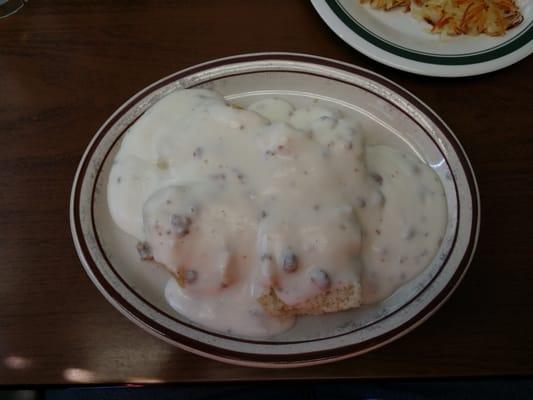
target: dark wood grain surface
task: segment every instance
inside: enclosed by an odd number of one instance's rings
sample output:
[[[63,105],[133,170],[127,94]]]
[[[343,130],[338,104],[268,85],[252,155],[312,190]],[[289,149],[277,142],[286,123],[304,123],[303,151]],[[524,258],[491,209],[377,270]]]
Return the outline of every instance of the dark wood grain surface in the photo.
[[[348,47],[326,27],[307,0],[141,1],[113,1],[31,0],[21,12],[0,22],[0,383],[38,383],[156,381],[243,380],[352,377],[428,377],[533,374],[533,264],[532,260],[533,140],[533,61],[531,57],[509,68],[483,76],[450,80],[411,75],[380,65]],[[189,354],[158,340],[128,321],[101,296],[81,268],[71,240],[68,221],[69,193],[76,166],[91,137],[110,114],[136,91],[168,74],[206,60],[240,53],[262,51],[295,51],[335,58],[371,69],[403,85],[430,105],[455,131],[471,159],[481,190],[482,224],[478,251],[465,279],[448,303],[427,322],[397,342],[355,359],[317,367],[289,370],[268,370],[230,366]]]

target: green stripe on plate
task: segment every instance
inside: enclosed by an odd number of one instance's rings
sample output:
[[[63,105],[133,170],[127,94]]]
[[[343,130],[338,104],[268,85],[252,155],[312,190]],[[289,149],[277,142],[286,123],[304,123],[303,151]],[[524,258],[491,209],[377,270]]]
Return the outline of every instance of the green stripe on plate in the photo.
[[[328,5],[338,18],[357,35],[374,45],[392,54],[409,59],[420,62],[445,65],[465,65],[485,62],[502,57],[519,49],[533,40],[533,25],[532,23],[522,32],[508,41],[494,47],[481,52],[476,52],[464,54],[448,55],[440,55],[429,53],[425,53],[400,47],[387,41],[362,27],[346,9],[336,0],[324,0]]]

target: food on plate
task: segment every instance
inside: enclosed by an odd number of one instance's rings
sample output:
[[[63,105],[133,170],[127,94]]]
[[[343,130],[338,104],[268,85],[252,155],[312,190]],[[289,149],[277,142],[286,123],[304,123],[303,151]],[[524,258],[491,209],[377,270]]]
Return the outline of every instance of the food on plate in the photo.
[[[165,296],[172,308],[192,320],[216,330],[251,336],[269,336],[289,329],[297,315],[337,312],[384,299],[430,264],[441,243],[447,220],[446,201],[443,188],[435,172],[415,155],[384,144],[368,145],[363,131],[357,122],[315,102],[298,108],[280,97],[260,98],[245,108],[229,104],[216,92],[203,89],[175,90],[147,110],[125,134],[110,171],[107,190],[109,209],[115,224],[138,240],[137,249],[140,259],[164,266],[172,276],[165,289]]]
[[[410,11],[417,18],[426,22],[431,25],[431,32],[446,34],[452,36],[463,35],[473,35],[486,34],[492,36],[502,36],[510,29],[518,25],[523,21],[523,17],[515,0],[413,0],[413,3],[409,0],[370,0],[370,4],[374,8],[386,10],[401,6]],[[369,0],[361,0],[363,4]]]
[[[499,36],[504,35],[506,31],[522,23],[523,17],[519,9],[514,0],[415,0],[420,7],[412,11],[417,17],[422,19],[432,26],[431,31],[435,33],[444,33],[453,36],[464,34],[469,35],[473,35],[486,34],[492,36]]]
[[[369,3],[372,8],[385,10],[387,11],[398,7],[402,7],[406,10],[410,9],[411,0],[359,0],[363,3]]]

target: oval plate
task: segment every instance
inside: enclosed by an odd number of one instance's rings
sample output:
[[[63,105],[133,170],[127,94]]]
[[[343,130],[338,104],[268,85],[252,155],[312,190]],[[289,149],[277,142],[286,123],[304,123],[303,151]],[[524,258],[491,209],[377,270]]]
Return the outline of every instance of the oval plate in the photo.
[[[219,360],[242,365],[277,367],[312,365],[347,358],[383,345],[408,332],[427,318],[448,298],[463,276],[473,255],[479,228],[479,199],[477,185],[469,162],[457,139],[441,119],[416,97],[387,79],[366,70],[344,63],[314,56],[284,53],[265,53],[238,56],[212,61],[180,71],[157,82],[135,95],[116,111],[98,131],[85,152],[78,168],[71,193],[70,220],[75,247],[86,272],[104,296],[120,311],[135,323],[168,342],[195,353]],[[440,250],[426,270],[382,302],[352,310],[320,316],[299,318],[294,328],[277,336],[258,340],[215,332],[191,322],[171,309],[164,299],[163,288],[169,277],[162,269],[139,261],[134,248],[136,241],[114,225],[107,207],[106,190],[109,169],[122,137],[130,125],[152,105],[171,91],[192,87],[205,87],[217,90],[233,103],[244,106],[262,96],[281,96],[297,105],[318,102],[358,118],[370,139],[378,142],[383,135],[393,139],[398,145],[410,148],[435,169],[445,189],[449,213],[447,229]]]
[[[497,70],[513,64],[533,53],[533,3],[528,0],[516,0],[524,17],[523,22],[500,37],[491,37],[486,35],[449,37],[431,34],[428,29],[429,25],[419,21],[400,9],[394,9],[387,12],[372,9],[368,4],[360,4],[360,0],[310,0],[316,10],[329,27],[341,38],[353,48],[379,62],[401,70],[423,75],[446,77],[456,77],[477,75]]]

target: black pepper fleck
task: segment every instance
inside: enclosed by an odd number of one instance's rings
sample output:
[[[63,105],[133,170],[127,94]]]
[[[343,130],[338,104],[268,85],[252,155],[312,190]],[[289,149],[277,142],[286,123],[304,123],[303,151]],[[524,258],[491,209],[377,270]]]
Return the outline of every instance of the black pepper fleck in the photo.
[[[144,241],[145,242],[138,242],[136,246],[137,251],[142,261],[143,260],[152,260],[153,258],[152,250],[150,245],[148,242]]]
[[[383,183],[383,178],[380,174],[374,173],[370,173],[369,175],[377,184],[381,186]]]
[[[295,253],[291,250],[287,250],[283,253],[281,263],[282,268],[285,272],[290,273],[295,272],[298,267],[298,259]]]
[[[247,179],[243,173],[238,169],[234,168],[233,171],[238,180],[241,184],[243,184],[247,183]]]
[[[264,262],[268,262],[272,261],[272,256],[269,254],[262,254],[260,258],[261,261]]]
[[[328,273],[322,269],[316,268],[311,271],[310,278],[313,284],[315,284],[319,289],[324,290],[328,290],[331,285],[331,280]]]
[[[189,234],[190,224],[191,226],[192,221],[189,217],[176,214],[172,214],[170,222],[173,232],[179,237],[183,237]]]
[[[193,155],[193,157],[196,158],[201,158],[203,154],[203,149],[202,147],[198,147],[194,150]]]
[[[223,173],[218,173],[216,174],[212,174],[211,173],[210,178],[216,181],[222,181],[226,179],[226,175]]]
[[[413,226],[409,226],[404,232],[403,234],[403,238],[407,240],[409,240],[413,239],[416,235],[416,230]]]

